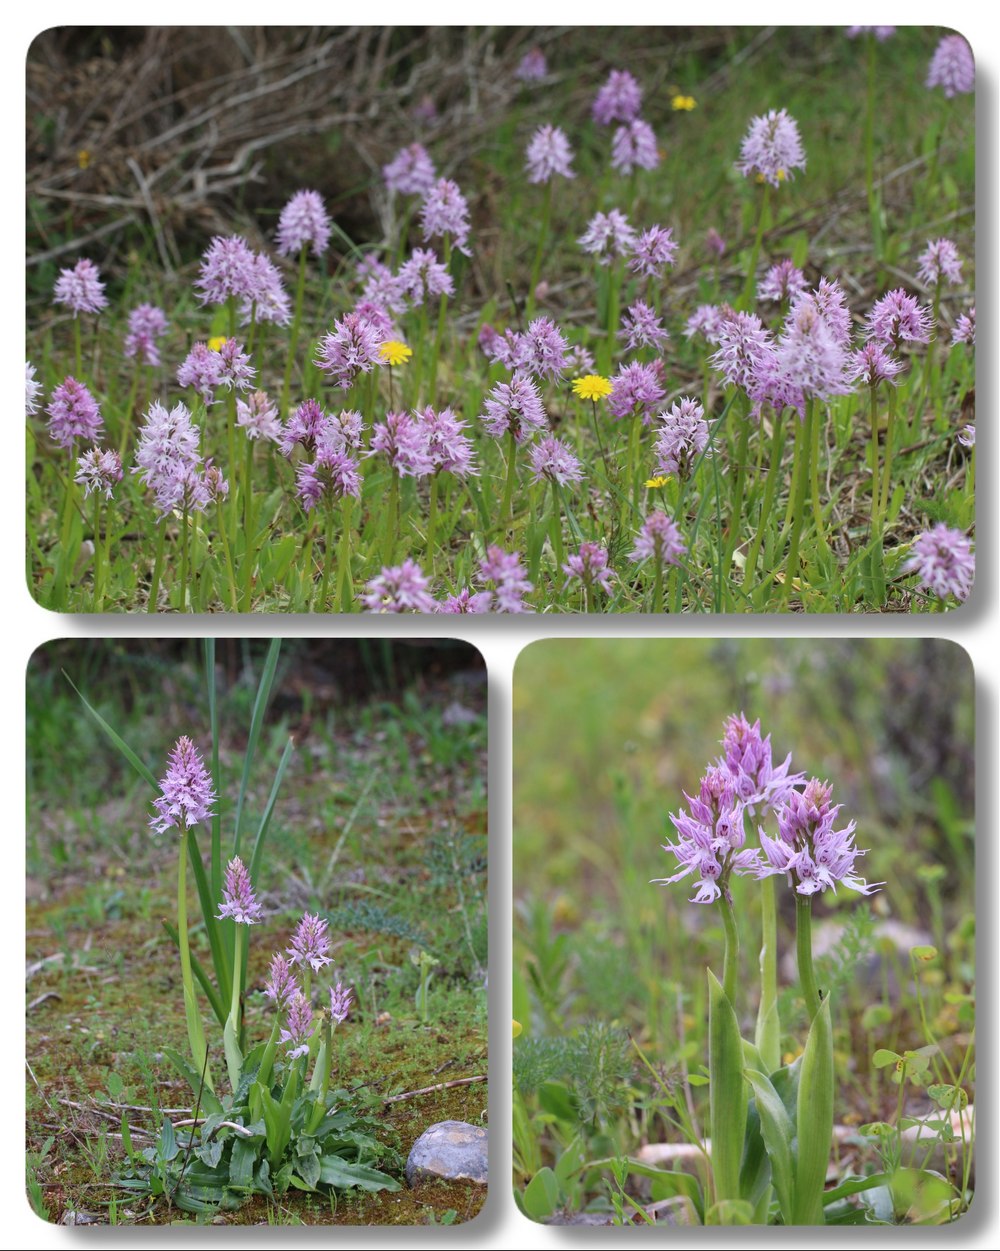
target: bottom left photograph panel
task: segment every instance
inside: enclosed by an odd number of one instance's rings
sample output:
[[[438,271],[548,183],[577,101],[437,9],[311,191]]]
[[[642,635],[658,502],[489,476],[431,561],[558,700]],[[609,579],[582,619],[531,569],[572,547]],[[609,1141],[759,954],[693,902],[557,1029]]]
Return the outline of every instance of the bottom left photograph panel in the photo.
[[[484,1205],[487,1182],[487,688],[485,665],[476,648],[456,640],[314,639],[69,639],[46,644],[34,653],[27,668],[26,1023],[26,1181],[29,1206],[44,1221],[65,1225],[160,1225],[181,1221],[241,1225],[438,1225],[471,1221]]]

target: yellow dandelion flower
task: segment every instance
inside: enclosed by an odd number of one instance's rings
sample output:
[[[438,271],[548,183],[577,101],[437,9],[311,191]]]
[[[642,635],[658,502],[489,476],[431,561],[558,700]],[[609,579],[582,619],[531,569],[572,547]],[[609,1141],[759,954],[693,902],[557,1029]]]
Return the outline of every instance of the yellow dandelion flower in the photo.
[[[665,475],[660,475],[648,479],[645,483],[646,488],[651,489],[657,489],[666,485],[669,479],[669,477]]]
[[[413,354],[412,349],[404,343],[397,341],[386,341],[380,347],[379,351],[382,358],[387,364],[394,367],[405,364]]]
[[[691,111],[697,107],[695,98],[689,95],[678,94],[673,96],[671,103],[673,111]]]
[[[522,1024],[512,1017],[512,1035],[514,1039],[522,1033]]]
[[[77,154],[77,159],[79,170],[86,170],[89,166],[91,162],[91,154],[89,149],[81,148]]]
[[[215,336],[210,338],[209,338],[207,346],[211,351],[219,352],[227,341],[227,336]]]
[[[575,395],[580,398],[593,401],[607,397],[613,389],[610,381],[602,376],[591,374],[573,381],[572,388]]]

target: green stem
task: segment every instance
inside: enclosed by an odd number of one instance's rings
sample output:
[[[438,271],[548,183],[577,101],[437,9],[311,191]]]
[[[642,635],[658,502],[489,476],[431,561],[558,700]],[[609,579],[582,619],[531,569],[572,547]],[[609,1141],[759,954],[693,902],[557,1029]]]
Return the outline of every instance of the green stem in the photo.
[[[766,532],[770,523],[771,512],[779,478],[781,474],[781,464],[785,435],[785,425],[782,413],[774,412],[773,419],[770,464],[765,476],[764,493],[757,530],[750,547],[744,569],[744,581],[748,586],[756,574],[756,565]]]
[[[183,612],[187,611],[188,550],[189,533],[188,518],[189,514],[186,501],[182,511],[181,549],[180,590],[180,600],[179,611]]]
[[[799,422],[796,431],[793,470],[793,486],[791,528],[785,579],[783,590],[783,601],[787,603],[792,591],[792,585],[799,573],[801,532],[806,500],[808,444],[810,432],[808,426],[808,414],[811,409],[807,406],[807,422]]]
[[[764,182],[757,227],[755,238],[748,266],[748,271],[741,303],[745,311],[753,307],[756,290],[756,269],[761,249],[769,200],[770,186],[769,182]]]
[[[334,544],[334,506],[332,497],[327,500],[327,510],[324,553],[324,562],[319,596],[314,612],[327,612],[327,598],[331,573],[333,564]]]
[[[516,477],[516,439],[514,434],[511,430],[508,435],[509,443],[508,461],[505,485],[501,508],[501,517],[510,532],[513,532],[513,494]]]
[[[399,506],[399,474],[392,468],[390,474],[389,496],[386,509],[385,526],[383,532],[382,555],[382,562],[384,566],[391,566],[397,537]]]
[[[879,444],[878,434],[877,384],[869,386],[869,409],[871,440],[872,482],[871,517],[870,527],[872,540],[877,541],[881,536],[880,507]]]
[[[253,572],[255,553],[255,546],[253,536],[253,501],[252,484],[254,440],[247,436],[244,464],[244,472],[242,488],[244,507],[243,527],[244,532],[243,594],[241,608],[245,613],[251,610]]]
[[[239,612],[237,587],[222,505],[221,495],[217,501],[217,512],[218,526],[223,546],[224,558],[227,574],[230,596],[230,604],[233,612]]]
[[[550,224],[552,196],[552,180],[550,179],[545,185],[543,197],[540,231],[534,261],[532,266],[526,305],[526,320],[530,322],[534,312],[536,300],[536,289],[539,283],[541,267]]]
[[[435,535],[438,507],[439,475],[435,472],[431,478],[428,512],[426,544],[426,555],[430,572],[433,573],[435,553]]]
[[[74,333],[75,368],[77,381],[83,382],[82,373],[82,348],[80,320],[79,315],[74,315],[73,321]]]
[[[807,401],[807,423],[810,428],[810,488],[814,523],[816,527],[818,540],[825,551],[829,551],[829,545],[826,538],[822,503],[819,486],[819,459],[821,426],[816,413],[816,400],[810,397]]]
[[[186,839],[182,839],[179,848],[177,919],[178,944],[181,964],[183,993],[189,1041],[195,1072],[205,1072],[205,1084],[210,1091],[214,1089],[207,1061],[207,1051],[202,1024],[195,995],[188,936],[186,878],[187,854]]]
[[[816,986],[813,965],[811,931],[811,897],[796,893],[796,949],[799,978],[810,1022],[819,1009],[821,1000]]]
[[[240,1029],[241,1007],[243,944],[243,925],[235,923],[235,938],[232,993],[230,1011],[230,1015],[237,1033]]]
[[[736,452],[736,473],[732,483],[730,506],[729,534],[725,544],[722,574],[727,587],[731,581],[733,556],[738,544],[741,526],[746,483],[750,422],[749,411],[744,411],[741,416]]]
[[[773,876],[761,880],[761,905],[762,939],[759,962],[761,989],[755,1040],[767,1074],[775,1072],[780,1066],[780,1023],[778,1015],[777,990],[777,910],[775,880]]]
[[[553,477],[551,486],[552,522],[551,520],[550,531],[556,563],[556,570],[557,578],[561,574],[564,561],[564,550],[562,538],[562,510],[558,484]]]
[[[125,456],[131,425],[132,416],[139,385],[140,377],[144,367],[137,367],[133,373],[133,377],[125,407],[122,424],[119,445],[119,456],[123,458]]]
[[[94,612],[100,612],[103,598],[103,573],[101,543],[101,518],[103,493],[99,488],[94,491],[95,498],[94,507],[93,539],[94,551]]]
[[[256,1081],[263,1087],[268,1088],[275,1058],[283,1015],[281,1012],[276,1012],[271,1032],[262,1057]]]
[[[163,565],[167,521],[165,517],[158,523],[157,534],[147,611],[152,614],[158,611],[158,602],[159,588]]]
[[[725,943],[723,989],[734,1010],[736,1005],[736,992],[739,957],[739,936],[731,900],[724,895],[719,900],[724,929]]]
[[[438,315],[433,354],[431,358],[428,391],[430,404],[434,406],[437,402],[437,369],[443,341],[445,327],[447,306],[447,296],[442,294],[439,300]],[[443,265],[446,270],[450,268],[451,254],[451,242],[447,233],[444,238],[444,248]]]
[[[284,374],[281,405],[282,414],[287,412],[289,402],[291,379],[300,328],[306,277],[307,244],[303,244],[300,251],[295,307]]]
[[[657,559],[655,562],[654,582],[652,604],[652,612],[660,615],[663,611],[663,565],[661,560]]]
[[[339,548],[338,565],[338,611],[345,613],[353,611],[353,590],[351,574],[351,557],[350,553],[351,533],[351,522],[353,507],[353,498],[346,494],[342,501],[342,529]]]
[[[885,451],[879,509],[880,527],[880,533],[884,528],[887,518],[890,499],[891,479],[891,473],[893,457],[893,443],[895,431],[896,405],[896,389],[890,385],[888,399],[886,435],[885,440]]]

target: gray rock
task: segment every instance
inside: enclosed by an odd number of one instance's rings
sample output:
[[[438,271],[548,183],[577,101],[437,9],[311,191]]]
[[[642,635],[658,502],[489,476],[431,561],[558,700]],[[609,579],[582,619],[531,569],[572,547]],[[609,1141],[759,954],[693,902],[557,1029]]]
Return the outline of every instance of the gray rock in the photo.
[[[423,1179],[436,1178],[448,1180],[462,1180],[486,1185],[488,1180],[487,1133],[485,1129],[461,1121],[449,1120],[431,1125],[420,1136],[413,1145],[406,1164],[406,1180],[411,1187]]]

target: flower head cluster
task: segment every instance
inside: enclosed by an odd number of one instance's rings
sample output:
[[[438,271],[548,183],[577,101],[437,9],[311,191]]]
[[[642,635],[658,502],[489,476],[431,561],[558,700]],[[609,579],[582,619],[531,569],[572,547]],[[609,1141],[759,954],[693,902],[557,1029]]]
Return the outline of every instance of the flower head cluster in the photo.
[[[585,233],[577,240],[583,250],[596,256],[599,264],[608,266],[614,258],[628,255],[634,251],[637,240],[636,232],[630,225],[626,216],[617,209],[612,209],[608,213],[598,212],[589,222]]]
[[[252,322],[271,322],[284,327],[291,321],[291,302],[279,271],[270,258],[263,254],[252,254],[248,269],[250,287],[240,302],[240,313],[243,325]]]
[[[400,566],[382,567],[382,571],[368,582],[360,600],[368,613],[434,612],[437,605],[429,591],[429,581],[420,568],[412,559],[407,558]]]
[[[333,331],[324,336],[319,345],[319,354],[315,361],[317,366],[332,377],[339,387],[348,391],[360,373],[368,373],[377,365],[381,364],[379,349],[387,336],[382,331],[371,319],[357,312],[351,312],[335,322]]]
[[[320,194],[313,190],[300,190],[294,194],[281,210],[277,230],[277,252],[283,256],[297,255],[301,249],[308,246],[316,257],[322,256],[329,246],[331,223]]]
[[[953,329],[951,341],[953,345],[962,342],[975,346],[976,313],[974,305],[969,308],[968,314],[960,314]]]
[[[203,511],[216,500],[228,494],[228,484],[219,470],[202,461],[199,432],[192,422],[189,410],[180,402],[169,411],[157,402],[152,402],[139,431],[133,470],[154,493],[157,506],[163,516],[179,506],[196,511]]]
[[[793,177],[793,169],[805,169],[806,159],[797,124],[785,109],[771,110],[765,115],[754,117],[742,142],[741,157],[735,167],[746,176],[753,176],[774,186]]]
[[[687,549],[677,524],[663,512],[658,510],[649,514],[645,519],[636,538],[628,558],[637,564],[649,559],[653,559],[654,564],[661,567],[670,564],[679,565],[681,556]]]
[[[245,399],[238,399],[236,403],[236,425],[244,430],[248,438],[252,440],[258,439],[277,443],[282,439],[283,427],[278,415],[277,407],[271,400],[266,392],[258,390],[253,392]]]
[[[168,330],[168,322],[164,311],[158,307],[144,302],[131,311],[128,318],[128,329],[123,348],[124,355],[129,358],[139,356],[144,364],[156,367],[161,363],[157,342]]]
[[[613,137],[610,163],[612,168],[623,174],[628,175],[636,168],[651,170],[658,166],[660,159],[656,138],[651,126],[641,118],[637,118],[617,128]]]
[[[656,472],[660,475],[676,474],[681,479],[689,478],[696,458],[704,452],[709,443],[709,430],[702,403],[690,397],[683,397],[665,412],[660,413],[654,450],[656,458]]]
[[[624,312],[617,336],[624,341],[628,349],[634,351],[644,347],[659,349],[670,336],[652,308],[643,301],[637,301]]]
[[[746,848],[745,807],[736,794],[732,778],[725,768],[710,766],[701,781],[698,796],[685,795],[689,807],[669,816],[678,836],[676,843],[667,842],[662,848],[675,856],[680,869],[671,876],[653,880],[659,884],[671,884],[687,877],[692,877],[695,890],[690,902],[710,903],[720,898],[731,900],[729,881],[733,875],[754,875],[758,865],[757,848]]]
[[[722,375],[726,384],[750,392],[759,374],[774,367],[775,359],[774,343],[757,314],[740,311],[726,315],[712,306],[703,306],[699,328],[704,332],[706,327],[717,337],[718,349],[710,358],[711,367]],[[709,316],[709,310],[720,313],[717,319]],[[692,318],[688,324],[692,328]]]
[[[383,166],[383,174],[388,190],[407,195],[426,195],[434,184],[436,177],[436,172],[433,162],[425,148],[420,143],[414,143],[399,150],[391,162]]]
[[[371,454],[381,453],[385,457],[393,471],[401,477],[420,477],[427,476],[434,472],[435,466],[429,452],[425,428],[422,422],[407,412],[387,412],[385,421],[374,425],[371,444]]]
[[[945,282],[954,287],[962,282],[962,261],[954,242],[943,237],[933,240],[929,240],[924,250],[918,258],[918,273],[921,281],[930,287]]]
[[[597,587],[610,595],[617,575],[608,566],[608,554],[606,548],[597,543],[586,541],[581,544],[578,552],[570,555],[562,567],[567,576],[565,586],[569,586],[574,579],[579,580],[585,588]]]
[[[930,311],[900,287],[887,293],[875,302],[869,314],[865,327],[866,338],[879,340],[897,347],[902,342],[926,343],[930,341],[933,323]]]
[[[583,472],[580,462],[567,443],[552,435],[545,435],[532,445],[529,455],[534,482],[548,480],[560,486],[583,480]]]
[[[571,179],[576,176],[570,165],[574,154],[563,130],[548,123],[537,128],[527,146],[526,155],[526,166],[529,182],[536,184],[547,183],[555,176]]]
[[[759,806],[774,812],[787,801],[793,789],[804,780],[804,773],[791,774],[791,752],[779,766],[773,766],[770,735],[762,736],[759,718],[751,725],[743,713],[726,718],[722,744],[725,756],[717,763],[729,770],[737,796],[752,815]]]
[[[55,443],[64,448],[71,448],[78,439],[93,443],[103,428],[103,421],[98,403],[85,385],[68,375],[61,384],[53,391],[47,409],[49,434]]]
[[[592,106],[592,115],[595,121],[602,125],[608,125],[616,121],[629,123],[639,115],[642,99],[642,89],[632,74],[625,70],[612,70],[607,80],[599,90]]]
[[[231,918],[238,924],[250,925],[260,923],[263,915],[261,906],[253,890],[248,870],[239,856],[235,856],[226,866],[223,892],[223,899],[217,919]]]
[[[894,356],[885,344],[877,340],[869,340],[850,356],[851,379],[860,382],[874,388],[884,381],[896,386],[895,378],[903,369],[903,364]]]
[[[296,470],[296,493],[306,512],[310,511],[324,500],[341,500],[347,497],[361,498],[361,478],[358,461],[345,450],[339,449],[327,442],[325,446],[317,447],[315,461],[300,463]]]
[[[719,261],[725,253],[726,249],[726,241],[715,227],[709,227],[705,235],[705,246],[710,255]]]
[[[288,1004],[285,1027],[280,1030],[279,1041],[292,1044],[291,1049],[286,1053],[289,1060],[309,1054],[309,1038],[312,1031],[313,1013],[311,1003],[300,991],[292,996]]]
[[[488,549],[486,558],[480,563],[479,574],[481,583],[493,583],[494,611],[502,613],[520,614],[529,611],[523,604],[523,597],[534,589],[526,577],[518,553],[508,553],[498,546],[492,545]]]
[[[674,264],[679,245],[673,238],[671,228],[655,225],[641,232],[634,240],[628,262],[628,267],[631,272],[649,277],[661,277],[667,266]]]
[[[525,441],[533,431],[546,427],[546,417],[540,393],[530,377],[515,371],[509,383],[497,382],[484,402],[483,424],[489,434],[498,440],[509,433],[518,444]]]
[[[103,492],[106,499],[111,499],[115,484],[121,481],[123,476],[121,459],[117,451],[109,449],[90,448],[79,457],[75,481],[84,487],[86,497],[97,491]]]
[[[814,293],[804,292],[795,298],[783,331],[777,342],[775,353],[774,381],[779,385],[786,384],[805,395],[825,399],[850,392],[848,342],[836,318],[830,316],[828,305]],[[769,379],[764,376],[761,380],[766,391]]]
[[[460,478],[478,475],[478,470],[475,464],[475,449],[472,440],[463,432],[469,427],[469,423],[461,419],[448,407],[438,411],[430,406],[415,414],[424,438],[426,454],[431,462],[432,472],[448,472]]]
[[[928,589],[943,600],[951,594],[962,603],[968,598],[975,576],[975,560],[968,537],[960,530],[948,527],[945,523],[939,523],[931,529],[919,535],[912,545],[911,553],[903,565],[904,571],[919,573],[918,585]]]
[[[109,303],[104,293],[105,285],[100,279],[100,271],[92,261],[82,257],[74,267],[61,269],[55,284],[53,298],[55,303],[64,304],[71,310],[74,317],[82,313],[99,313]]]
[[[331,962],[329,956],[330,945],[327,920],[316,915],[304,913],[292,937],[290,945],[287,949],[290,965],[308,965],[315,973]]]
[[[489,590],[474,592],[470,587],[464,587],[459,593],[447,597],[436,605],[436,612],[444,614],[464,615],[477,614],[485,614],[491,611],[493,600],[493,593]]]
[[[472,254],[467,245],[470,228],[468,204],[457,184],[453,180],[439,179],[433,183],[424,195],[420,211],[421,225],[425,242],[437,236],[447,236],[452,246],[467,256]]]
[[[286,1008],[292,999],[301,991],[291,966],[282,954],[277,953],[272,956],[268,971],[269,975],[263,992],[279,1010]]]
[[[34,415],[38,410],[38,404],[43,388],[36,378],[36,368],[30,362],[26,362],[25,379],[25,413],[26,417]]]
[[[204,304],[223,304],[232,298],[240,301],[252,296],[256,285],[253,264],[254,253],[243,236],[233,235],[228,237],[214,236],[203,255],[199,276],[194,285],[200,302]]]
[[[758,299],[778,303],[788,302],[806,289],[807,284],[804,274],[789,258],[774,265],[768,270],[757,289]]]
[[[513,71],[513,76],[523,82],[532,82],[539,81],[545,78],[548,72],[547,61],[541,50],[536,47],[526,52]]]
[[[454,284],[450,274],[432,249],[413,249],[409,258],[400,268],[397,280],[400,290],[407,296],[414,307],[419,307],[429,297],[450,296],[454,295]]]
[[[931,59],[925,86],[929,89],[939,86],[943,88],[945,98],[951,98],[958,94],[972,93],[975,88],[975,65],[972,52],[966,40],[959,33],[942,37]]]
[[[174,826],[185,830],[205,821],[212,815],[216,797],[209,774],[197,749],[188,736],[182,736],[177,741],[168,758],[168,768],[160,783],[161,796],[154,800],[155,815],[150,818],[149,824],[157,834],[162,834]]]
[[[762,855],[757,870],[758,877],[786,874],[789,883],[799,895],[809,896],[842,885],[863,895],[870,895],[885,883],[869,883],[856,875],[855,858],[866,853],[854,845],[856,823],[852,821],[840,830],[834,828],[841,806],[831,804],[832,787],[813,777],[800,792],[793,789],[777,811],[778,839],[772,839],[761,829],[759,833]]]
[[[619,371],[612,380],[612,389],[608,402],[609,411],[617,418],[622,419],[629,417],[640,416],[645,424],[649,422],[651,409],[664,398],[665,392],[661,383],[662,373],[660,362],[649,364],[631,362],[619,367]]]
[[[348,1018],[352,1004],[352,988],[343,986],[339,980],[334,987],[330,987],[330,1012],[331,1020],[341,1024]]]

